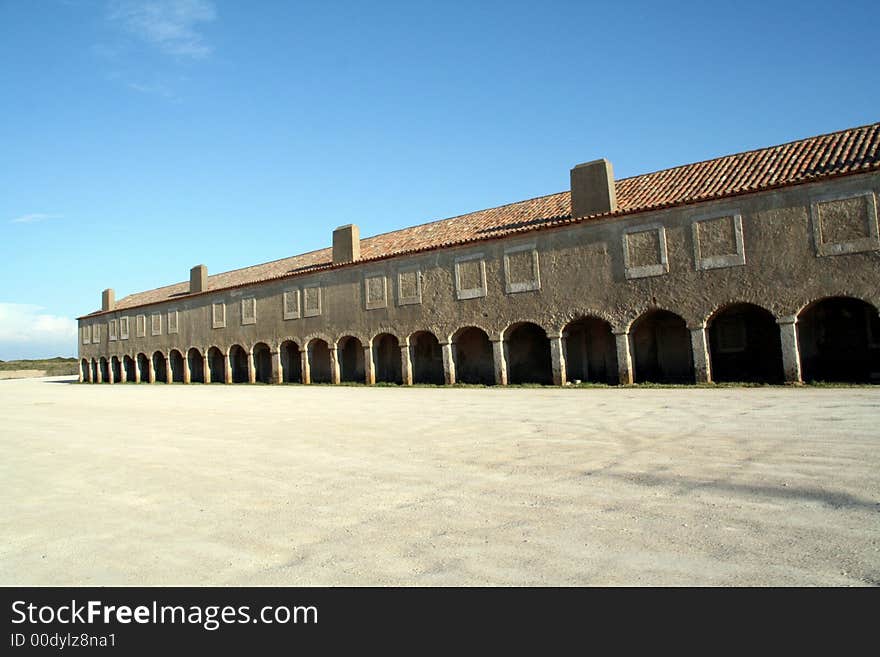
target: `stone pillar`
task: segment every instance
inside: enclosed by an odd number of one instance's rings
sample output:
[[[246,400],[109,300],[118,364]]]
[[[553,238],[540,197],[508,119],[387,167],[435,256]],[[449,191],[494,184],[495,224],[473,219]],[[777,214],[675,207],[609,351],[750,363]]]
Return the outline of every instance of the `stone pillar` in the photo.
[[[170,361],[170,355],[165,357],[166,369],[166,384],[173,384],[173,374]]]
[[[712,383],[711,370],[711,364],[706,333],[706,324],[701,324],[687,327],[690,330],[694,372],[696,383]]]
[[[309,355],[309,347],[307,346],[301,353],[301,369],[302,383],[306,385],[311,384],[310,370]]]
[[[563,343],[561,335],[548,335],[550,343],[551,359],[553,384],[559,386],[564,386],[567,382],[565,355]]]
[[[103,374],[101,365],[100,360],[98,360],[95,367],[96,375],[96,383],[103,383]]]
[[[401,372],[403,385],[409,386],[413,384],[412,366],[409,343],[408,338],[400,344],[401,358]]]
[[[254,360],[254,356],[253,351],[248,351],[247,355],[248,371],[248,383],[253,385],[256,381],[256,371]]]
[[[189,348],[183,356],[183,383],[192,383],[192,372],[189,371]]]
[[[283,383],[283,373],[281,361],[281,354],[280,350],[271,351],[272,372],[270,379],[273,383],[278,384]]]
[[[330,365],[331,383],[335,385],[339,384],[341,379],[340,374],[340,367],[339,360],[338,349],[335,345],[330,347],[329,346],[330,360]]]
[[[802,383],[802,376],[797,329],[797,316],[793,315],[777,319],[777,324],[779,325],[784,373],[786,382],[791,383],[798,384]]]
[[[445,385],[455,385],[456,381],[456,377],[455,364],[453,354],[453,346],[451,342],[442,342],[441,345]]]
[[[150,384],[154,384],[156,379],[155,378],[155,368],[153,364],[152,358],[150,358],[148,362],[148,381]]]
[[[508,380],[503,338],[496,340],[492,340],[495,379],[496,385],[508,385]]]
[[[224,354],[224,380],[225,384],[232,384],[233,381],[230,355],[228,352]]]
[[[83,383],[85,379],[85,375],[83,370],[82,359],[79,360],[78,375],[78,383]]]
[[[375,364],[373,356],[373,350],[371,346],[366,346],[364,349],[365,382],[368,385],[375,385]]]
[[[634,380],[630,346],[630,338],[628,330],[618,332],[614,332],[615,337],[618,363],[619,385],[631,385]]]
[[[211,371],[209,365],[208,356],[208,352],[206,349],[203,355],[203,359],[202,363],[203,371],[203,376],[205,384],[209,384],[212,382],[211,377]]]
[[[127,383],[127,374],[125,364],[124,357],[119,360],[120,364],[120,383]]]
[[[141,381],[141,376],[139,360],[135,354],[134,363],[135,383],[139,384]]]

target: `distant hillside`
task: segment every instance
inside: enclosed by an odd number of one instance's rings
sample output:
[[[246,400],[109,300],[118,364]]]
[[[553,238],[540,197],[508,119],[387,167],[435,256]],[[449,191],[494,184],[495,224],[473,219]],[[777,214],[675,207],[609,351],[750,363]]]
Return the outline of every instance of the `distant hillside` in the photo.
[[[47,376],[56,376],[77,374],[78,363],[76,359],[70,358],[55,357],[50,359],[28,360],[0,361],[0,371],[21,370],[45,370]]]

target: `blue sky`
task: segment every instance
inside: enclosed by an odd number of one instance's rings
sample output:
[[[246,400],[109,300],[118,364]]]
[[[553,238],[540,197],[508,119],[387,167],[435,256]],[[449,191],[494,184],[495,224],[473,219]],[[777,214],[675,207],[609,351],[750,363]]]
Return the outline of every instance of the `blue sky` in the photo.
[[[75,317],[100,307],[100,290],[114,286],[118,296],[187,279],[189,267],[204,262],[214,273],[328,246],[335,226],[355,222],[363,236],[567,189],[570,166],[603,156],[612,160],[617,178],[877,121],[880,93],[876,36],[880,7],[877,2],[456,2],[228,2],[221,0],[0,0],[0,281],[0,359],[75,354]]]

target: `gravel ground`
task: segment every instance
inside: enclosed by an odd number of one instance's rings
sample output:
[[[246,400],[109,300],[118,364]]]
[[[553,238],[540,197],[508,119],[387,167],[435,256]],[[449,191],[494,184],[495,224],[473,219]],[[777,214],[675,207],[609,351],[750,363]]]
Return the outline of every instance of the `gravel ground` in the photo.
[[[243,585],[880,585],[880,388],[559,389],[383,388],[314,386],[78,385],[63,377],[0,381],[0,481],[0,584],[71,585],[160,584]]]

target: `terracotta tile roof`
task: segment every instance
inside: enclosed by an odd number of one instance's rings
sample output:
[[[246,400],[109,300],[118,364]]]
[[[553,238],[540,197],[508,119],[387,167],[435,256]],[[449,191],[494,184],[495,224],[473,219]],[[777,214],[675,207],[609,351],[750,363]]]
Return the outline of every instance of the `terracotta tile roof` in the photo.
[[[618,210],[601,216],[617,216],[811,181],[818,179],[880,169],[880,123],[864,126],[761,149],[735,154],[615,181]],[[558,225],[577,222],[597,217],[571,217],[570,193],[566,191],[378,235],[361,240],[361,260],[379,259]],[[209,276],[208,292],[331,267],[331,248]],[[117,301],[117,310],[171,300],[188,294],[188,281],[127,296]]]

